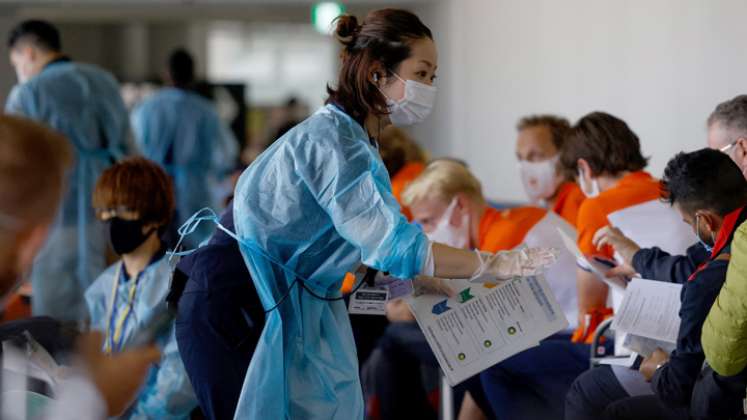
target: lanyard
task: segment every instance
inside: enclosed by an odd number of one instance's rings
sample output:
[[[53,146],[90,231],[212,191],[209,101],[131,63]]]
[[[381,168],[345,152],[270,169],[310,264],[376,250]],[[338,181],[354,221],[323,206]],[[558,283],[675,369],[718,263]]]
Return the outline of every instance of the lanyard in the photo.
[[[240,244],[264,258],[284,271],[294,276],[292,283],[288,286],[288,290],[277,300],[274,305],[264,311],[266,313],[271,312],[278,308],[283,301],[289,296],[292,288],[298,284],[311,295],[319,300],[328,301],[336,301],[345,299],[342,295],[334,297],[323,296],[317,293],[304,283],[309,282],[307,278],[302,276],[279,261],[258,245],[252,241],[240,238],[237,234],[233,232],[221,224],[217,215],[211,208],[206,207],[198,211],[189,218],[178,230],[180,238],[174,249],[178,249],[184,238],[194,232],[201,222],[206,221],[214,223],[217,227],[235,240]],[[179,252],[168,252],[170,262],[174,256],[184,256],[192,254],[196,249]],[[354,289],[351,293],[355,293],[367,281],[361,281]],[[376,274],[376,270],[370,270],[371,272],[366,274],[366,278],[371,275],[373,279]]]
[[[118,292],[118,285],[122,271],[123,261],[118,266],[113,284],[111,296],[107,313],[108,324],[104,351],[109,354],[115,351],[121,351],[123,330],[134,306],[134,299],[141,272],[132,282],[128,295],[128,302],[125,310],[120,313],[115,326],[114,317],[114,309]]]

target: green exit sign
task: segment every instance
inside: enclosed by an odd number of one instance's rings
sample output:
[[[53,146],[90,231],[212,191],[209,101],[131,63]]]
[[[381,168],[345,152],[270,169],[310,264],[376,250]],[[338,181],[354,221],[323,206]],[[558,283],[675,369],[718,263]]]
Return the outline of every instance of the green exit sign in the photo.
[[[318,2],[312,6],[311,20],[312,24],[317,31],[324,34],[332,34],[332,22],[339,16],[345,13],[345,9],[342,3],[330,1]]]

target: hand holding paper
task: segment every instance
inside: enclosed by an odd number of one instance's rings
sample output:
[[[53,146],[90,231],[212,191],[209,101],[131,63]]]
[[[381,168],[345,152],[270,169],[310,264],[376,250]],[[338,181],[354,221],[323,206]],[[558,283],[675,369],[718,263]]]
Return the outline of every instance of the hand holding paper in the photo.
[[[669,361],[669,354],[661,349],[657,349],[651,356],[644,359],[639,368],[639,370],[646,380],[647,382],[651,381],[657,369],[662,365]]]
[[[412,280],[413,292],[414,297],[427,294],[434,295],[440,295],[448,297],[452,297],[456,294],[449,284],[450,280],[421,275]]]
[[[620,229],[612,226],[607,226],[598,230],[593,237],[593,243],[595,247],[599,249],[606,245],[613,247],[617,253],[621,256],[627,265],[632,266],[633,255],[640,250],[640,247],[632,240],[624,235]]]
[[[523,277],[541,274],[545,268],[551,265],[557,261],[558,255],[557,250],[550,248],[524,248],[524,249],[509,251],[504,251],[493,254],[478,251],[477,254],[481,262],[480,268],[469,280],[474,283],[494,282],[497,280],[508,280],[514,277]]]
[[[562,231],[558,230],[565,246],[577,259],[579,267],[586,271],[590,271],[596,275],[598,279],[602,281],[612,288],[619,290],[624,290],[627,286],[629,279],[625,274],[633,268],[629,269],[624,265],[620,266],[616,266],[614,261],[592,257],[590,258],[584,255],[578,247],[575,241]]]

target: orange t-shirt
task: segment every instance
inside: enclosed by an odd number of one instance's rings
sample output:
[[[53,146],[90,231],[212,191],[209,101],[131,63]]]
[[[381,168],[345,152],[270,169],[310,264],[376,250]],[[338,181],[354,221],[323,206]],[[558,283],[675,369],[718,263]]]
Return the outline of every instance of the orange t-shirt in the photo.
[[[498,210],[491,208],[487,208],[480,222],[479,228],[478,249],[482,251],[491,252],[496,252],[511,249],[521,244],[529,230],[546,215],[547,211],[544,209],[536,207],[519,207],[505,210]]]
[[[578,245],[581,251],[587,255],[597,255],[609,258],[613,257],[614,252],[610,245],[598,250],[592,243],[593,236],[599,229],[609,224],[608,215],[622,209],[658,199],[660,195],[660,188],[659,181],[646,172],[640,171],[628,174],[624,177],[612,188],[601,193],[596,197],[586,199],[580,206],[577,219]]]
[[[575,227],[577,224],[577,218],[579,209],[581,205],[586,198],[578,185],[574,182],[566,182],[560,186],[557,196],[557,200],[552,210],[561,217]]]
[[[403,192],[407,186],[423,172],[426,166],[420,162],[409,162],[391,178],[392,191],[393,195],[402,207],[401,210],[408,220],[412,221],[412,216],[408,208],[402,205],[401,198]]]

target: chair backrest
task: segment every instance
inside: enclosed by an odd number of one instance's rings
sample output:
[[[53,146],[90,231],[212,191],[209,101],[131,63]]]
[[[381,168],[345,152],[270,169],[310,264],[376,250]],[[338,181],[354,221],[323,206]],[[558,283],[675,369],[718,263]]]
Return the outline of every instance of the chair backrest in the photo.
[[[524,244],[529,247],[551,247],[556,249],[559,253],[558,261],[547,270],[545,278],[569,322],[569,329],[574,330],[578,323],[578,311],[576,279],[576,258],[566,247],[558,230],[559,229],[575,240],[577,236],[575,228],[562,218],[549,210],[546,215],[529,230],[524,239]]]

